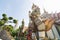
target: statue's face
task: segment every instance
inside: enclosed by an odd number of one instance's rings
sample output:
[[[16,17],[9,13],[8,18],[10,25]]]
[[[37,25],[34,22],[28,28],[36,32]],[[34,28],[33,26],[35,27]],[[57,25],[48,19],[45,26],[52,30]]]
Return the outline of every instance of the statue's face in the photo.
[[[32,14],[31,14],[30,18],[33,20],[34,20],[39,17],[39,14],[34,14],[36,13]]]
[[[35,20],[36,18],[36,16],[34,15],[30,15],[30,19],[32,20]]]

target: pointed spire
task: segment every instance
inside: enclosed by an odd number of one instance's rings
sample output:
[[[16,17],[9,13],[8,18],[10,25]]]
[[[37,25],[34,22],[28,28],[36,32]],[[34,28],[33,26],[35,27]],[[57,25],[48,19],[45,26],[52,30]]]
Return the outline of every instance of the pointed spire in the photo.
[[[44,9],[43,8],[44,12],[45,13],[49,13]]]

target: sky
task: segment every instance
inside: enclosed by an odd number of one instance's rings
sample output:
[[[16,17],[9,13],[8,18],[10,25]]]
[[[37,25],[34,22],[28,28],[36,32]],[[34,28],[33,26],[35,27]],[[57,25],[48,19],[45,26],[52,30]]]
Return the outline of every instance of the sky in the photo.
[[[2,18],[1,14],[2,15],[4,13],[5,13],[9,16],[7,17],[11,16],[16,19],[18,20],[19,25],[21,25],[21,22],[23,18],[25,22],[25,26],[28,26],[29,20],[29,9],[30,11],[33,3],[38,6],[40,7],[41,14],[42,12],[43,14],[43,10],[44,8],[47,12],[51,13],[52,11],[54,14],[55,10],[56,12],[60,12],[60,0],[0,0],[0,18]]]

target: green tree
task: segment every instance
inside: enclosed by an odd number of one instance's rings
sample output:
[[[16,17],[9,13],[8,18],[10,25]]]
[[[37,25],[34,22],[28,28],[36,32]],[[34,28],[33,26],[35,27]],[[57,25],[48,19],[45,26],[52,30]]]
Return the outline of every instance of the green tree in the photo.
[[[6,14],[2,14],[2,19],[0,19],[0,26],[2,26],[6,23],[8,23],[6,22],[10,23],[9,20],[13,20],[12,24],[13,23],[15,23],[16,25],[17,21],[16,19],[13,19],[13,17],[7,17],[7,15]]]
[[[6,14],[2,14],[2,18],[0,19],[0,30],[2,31],[2,30],[5,30],[9,32],[11,34],[11,36],[16,37],[19,29],[16,30],[14,30],[13,25],[8,25],[6,23],[10,24],[9,23],[14,23],[15,25],[17,25],[17,20],[12,17],[8,17]],[[3,29],[1,30],[1,29]]]
[[[11,36],[13,36],[14,38],[18,38],[18,40],[21,39],[21,40],[25,40],[26,37],[25,37],[26,33],[22,33],[22,31],[24,26],[24,19],[22,20],[22,25],[17,30],[14,30],[14,29],[12,25],[6,25],[6,23],[14,23],[16,27],[18,21],[16,19],[13,19],[13,17],[7,17],[7,15],[6,14],[2,14],[2,19],[0,19],[0,26],[2,28],[2,30],[5,30],[8,31],[11,34]],[[12,20],[11,22],[9,21]],[[18,36],[19,35],[19,36]],[[19,37],[19,38],[18,37]]]
[[[0,20],[0,26],[4,25],[4,20]]]
[[[8,16],[4,13],[4,14],[1,15],[4,17]]]
[[[4,25],[8,20],[8,18],[6,14],[2,14],[2,17],[4,18],[0,19],[0,26]]]
[[[10,17],[9,16],[9,20],[12,20],[14,18]]]
[[[12,32],[13,30],[13,26],[11,25],[4,25],[3,30],[8,30],[6,31]]]
[[[17,20],[15,19],[14,18],[13,23],[17,23]]]
[[[15,37],[17,36],[17,30],[13,30],[11,33],[12,36]]]

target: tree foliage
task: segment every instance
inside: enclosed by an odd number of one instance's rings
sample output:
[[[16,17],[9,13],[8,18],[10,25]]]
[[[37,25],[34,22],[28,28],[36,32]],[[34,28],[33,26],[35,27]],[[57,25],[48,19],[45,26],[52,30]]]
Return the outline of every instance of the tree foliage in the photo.
[[[14,18],[13,23],[17,23],[17,20],[15,19]]]
[[[17,31],[15,30],[14,29],[11,33],[11,34],[13,37],[17,36]]]
[[[9,16],[9,20],[12,20],[14,18],[10,17]]]
[[[26,39],[26,35],[25,37],[26,33],[27,32],[23,33],[22,32],[24,25],[24,18],[22,21],[22,25],[20,25],[20,27],[16,30],[14,30],[13,25],[8,24],[8,25],[5,23],[14,23],[16,25],[17,24],[17,20],[12,17],[8,17],[6,14],[2,14],[2,19],[0,19],[0,28],[1,26],[3,31],[4,30],[8,31],[11,35],[11,36],[15,37],[19,40],[19,39],[24,40]],[[19,34],[19,37],[22,37],[20,38],[18,38],[18,37]],[[12,20],[12,21],[11,22],[11,20]]]
[[[8,16],[4,13],[4,14],[1,15],[4,17]]]
[[[0,26],[4,25],[4,20],[0,20]]]
[[[3,30],[8,30],[6,31],[12,32],[13,30],[13,26],[7,25],[6,24],[3,28]]]

